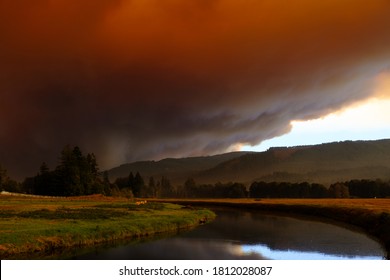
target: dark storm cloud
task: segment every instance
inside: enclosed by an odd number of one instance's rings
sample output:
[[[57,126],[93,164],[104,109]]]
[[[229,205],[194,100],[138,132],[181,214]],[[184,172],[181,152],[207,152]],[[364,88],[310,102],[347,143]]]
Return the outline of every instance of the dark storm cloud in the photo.
[[[315,118],[371,95],[374,78],[389,66],[390,20],[388,16],[390,2],[384,0],[364,1],[334,0],[324,1],[294,0],[235,1],[123,0],[112,1],[104,0],[85,1],[67,0],[47,1],[5,0],[0,2],[0,162],[16,175],[34,174],[41,161],[49,161],[53,167],[61,149],[65,144],[79,145],[85,151],[96,153],[103,168],[131,160],[216,153],[223,152],[238,143],[254,144],[290,131],[290,120]]]

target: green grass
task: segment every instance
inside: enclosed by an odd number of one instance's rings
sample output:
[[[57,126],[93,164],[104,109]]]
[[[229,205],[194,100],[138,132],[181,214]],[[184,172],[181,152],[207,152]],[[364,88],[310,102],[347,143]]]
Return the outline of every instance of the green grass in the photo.
[[[210,210],[185,208],[179,205],[155,202],[137,205],[133,202],[122,199],[117,200],[100,197],[93,199],[65,199],[29,198],[0,196],[0,259],[11,258],[23,253],[34,253],[51,252],[56,249],[74,247],[82,247],[110,241],[152,235],[157,233],[174,232],[182,229],[194,227],[204,220],[211,220],[216,216]]]

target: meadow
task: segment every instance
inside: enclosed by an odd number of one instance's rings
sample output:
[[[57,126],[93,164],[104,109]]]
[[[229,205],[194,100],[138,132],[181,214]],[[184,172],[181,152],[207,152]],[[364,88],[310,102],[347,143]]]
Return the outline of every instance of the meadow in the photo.
[[[28,258],[34,254],[48,254],[63,249],[89,246],[117,240],[131,239],[149,236],[160,233],[175,232],[191,228],[205,222],[210,221],[215,217],[214,213],[208,210],[182,206],[174,204],[155,202],[138,201],[121,198],[104,197],[100,195],[66,198],[40,197],[28,197],[4,195],[0,195],[0,259],[15,258]]]

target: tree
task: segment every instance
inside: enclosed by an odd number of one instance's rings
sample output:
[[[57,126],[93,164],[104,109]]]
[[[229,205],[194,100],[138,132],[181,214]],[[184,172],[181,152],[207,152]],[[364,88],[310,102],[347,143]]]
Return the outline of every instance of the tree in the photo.
[[[307,182],[303,182],[299,184],[298,185],[298,192],[296,197],[299,198],[307,198],[311,197],[311,185]]]
[[[34,193],[40,195],[52,195],[56,192],[53,189],[52,174],[51,176],[50,170],[48,166],[44,161],[40,166],[38,175],[34,178],[35,182],[34,183]]]
[[[155,181],[153,176],[152,175],[149,179],[148,186],[148,191],[149,189],[148,195],[152,197],[157,197],[157,190]]]
[[[270,190],[270,186],[268,183],[261,181],[263,182],[253,182],[250,187],[249,192],[250,197],[255,198],[262,198],[269,197],[270,195],[269,188]]]
[[[184,193],[186,197],[195,197],[199,196],[199,191],[195,181],[193,178],[189,178],[185,181],[184,186]]]
[[[156,197],[156,186],[154,178],[152,176],[150,177],[149,178],[148,183],[146,186],[145,183],[141,189],[140,196],[145,197]]]
[[[128,180],[129,182],[128,178],[124,177],[120,177],[116,178],[116,179],[114,183],[119,189],[127,188],[128,186]]]
[[[8,180],[7,170],[5,169],[0,165],[0,190],[2,190],[3,189],[5,185]]]
[[[89,170],[90,173],[93,179],[96,179],[98,177],[99,173],[99,168],[97,162],[96,157],[93,153],[89,154],[88,152],[87,157],[87,162]]]
[[[7,170],[0,165],[0,191],[5,190],[5,191],[14,192],[21,192],[21,187],[19,183],[11,179],[8,175],[8,174]]]
[[[334,183],[336,184],[332,184],[329,189],[329,193],[330,197],[339,198],[349,198],[349,191],[348,187],[344,184],[340,183]]]
[[[311,186],[311,197],[314,198],[324,198],[328,197],[328,191],[325,186],[324,186],[320,184],[313,183]]]
[[[133,193],[135,197],[139,197],[141,193],[141,191],[145,186],[144,181],[139,172],[137,172],[134,178],[134,180],[131,190],[132,188]]]
[[[161,197],[169,197],[173,195],[173,188],[168,178],[164,176],[162,176],[161,180],[159,186],[160,184],[160,193]]]
[[[128,177],[127,187],[128,187],[132,188],[135,182],[135,178],[132,172],[131,171]]]
[[[69,146],[65,146],[61,153],[61,162],[59,166],[57,166],[56,170],[58,177],[62,180],[62,184],[60,183],[60,187],[59,194],[66,196],[75,196],[84,194],[84,190],[82,189],[81,182],[81,173],[80,164],[82,159],[82,155],[81,151],[78,147],[74,147],[73,149]]]
[[[194,179],[192,178],[188,178],[185,182],[184,186],[189,189],[195,188],[196,187],[196,183]]]
[[[66,196],[87,195],[97,193],[105,193],[107,188],[99,176],[99,170],[96,158],[94,154],[88,154],[84,156],[80,148],[76,146],[74,148],[68,145],[63,148],[60,157],[60,162],[54,171],[50,171],[46,163],[42,163],[36,176],[25,180],[23,184],[26,190],[32,191],[33,193],[43,195]]]
[[[247,197],[247,191],[245,185],[240,183],[234,183],[229,186],[228,187],[227,193],[227,197],[232,198],[243,198]]]
[[[103,178],[104,194],[107,196],[111,196],[112,194],[112,186],[110,182],[109,177],[108,171],[104,171],[103,174]]]

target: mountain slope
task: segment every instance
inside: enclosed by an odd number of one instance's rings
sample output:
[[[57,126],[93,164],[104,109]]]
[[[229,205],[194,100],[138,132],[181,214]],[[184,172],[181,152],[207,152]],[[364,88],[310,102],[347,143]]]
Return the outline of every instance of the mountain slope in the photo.
[[[378,178],[385,179],[390,179],[390,139],[385,140],[369,141],[352,141],[338,142],[309,146],[302,146],[287,148],[272,148],[265,152],[248,154],[222,163],[208,170],[202,172],[197,179],[200,181],[232,181],[249,182],[254,180],[277,181],[308,181],[324,183],[330,183],[338,180],[363,179],[374,179]]]
[[[139,172],[147,180],[151,175],[157,179],[162,176],[166,176],[174,184],[183,184],[188,177],[194,178],[197,183],[210,183],[234,181],[249,184],[255,180],[300,182],[304,181],[328,184],[338,181],[345,181],[353,179],[390,179],[390,139],[372,141],[351,141],[328,143],[320,145],[272,148],[265,152],[236,152],[213,156],[182,158],[178,159],[170,158],[157,161],[143,161],[126,164],[109,170],[109,176],[112,181],[119,177],[126,177],[131,172]]]
[[[108,170],[110,180],[112,181],[119,177],[124,177],[128,176],[130,172],[139,172],[145,178],[152,176],[156,178],[163,176],[167,177],[174,183],[182,184],[188,177],[192,177],[200,172],[214,167],[221,163],[241,156],[251,152],[233,152],[219,155],[199,157],[193,157],[174,159],[176,158],[169,158],[158,161],[142,161],[125,164],[115,168]]]

